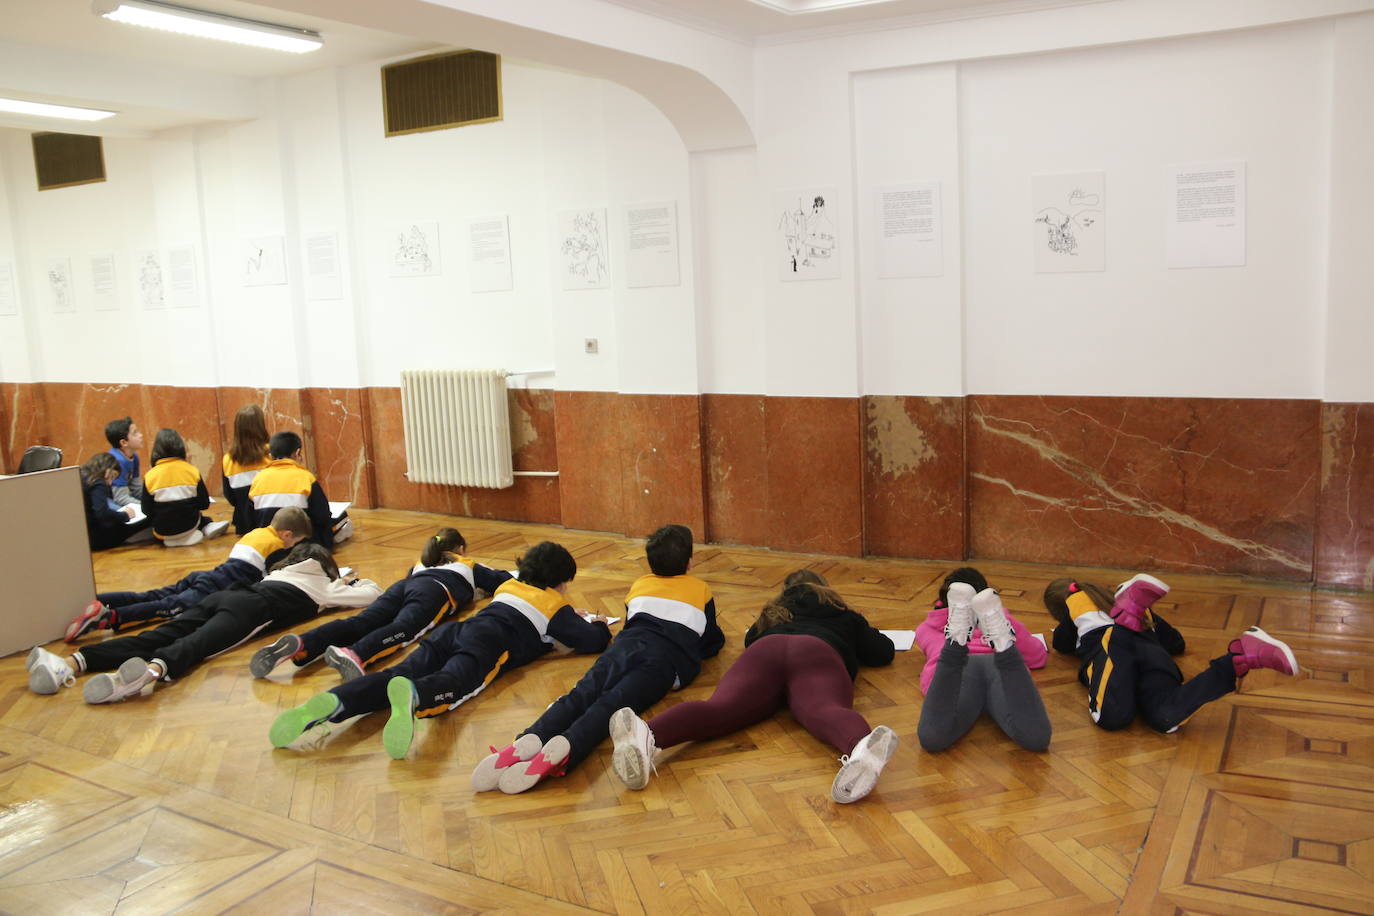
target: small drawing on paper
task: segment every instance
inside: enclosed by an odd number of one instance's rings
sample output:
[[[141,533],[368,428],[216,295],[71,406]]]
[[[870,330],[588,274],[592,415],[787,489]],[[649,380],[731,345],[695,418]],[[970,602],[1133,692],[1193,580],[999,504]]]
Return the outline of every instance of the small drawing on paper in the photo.
[[[437,275],[440,271],[438,223],[434,222],[414,222],[399,226],[393,235],[391,257],[391,275],[396,277]]]
[[[827,210],[827,200],[834,197],[829,191],[785,194],[777,226],[782,252],[781,277],[787,280],[835,278],[839,276],[839,245],[835,226]]]
[[[140,301],[145,309],[159,309],[165,306],[161,265],[156,252],[149,251],[139,254],[136,258],[136,272]]]
[[[66,313],[75,311],[75,304],[70,273],[70,263],[66,258],[50,260],[48,266],[48,280],[51,293],[51,300],[52,310],[56,313]]]
[[[1101,271],[1105,268],[1104,222],[1104,174],[1099,172],[1068,175],[1033,175],[1032,192],[1036,271],[1043,272]]]
[[[250,237],[244,240],[243,258],[243,286],[255,286],[282,285],[287,282],[284,252],[284,240],[282,236]]]
[[[606,217],[604,209],[590,209],[567,212],[563,216],[561,252],[563,269],[563,289],[593,289],[604,288],[608,285],[609,271],[606,238]]]

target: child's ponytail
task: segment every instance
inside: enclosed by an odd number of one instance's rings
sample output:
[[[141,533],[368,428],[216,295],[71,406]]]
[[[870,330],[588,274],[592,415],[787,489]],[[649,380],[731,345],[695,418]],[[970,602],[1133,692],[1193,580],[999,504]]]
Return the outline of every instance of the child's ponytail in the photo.
[[[446,557],[458,550],[466,548],[466,543],[460,532],[453,528],[443,528],[427,541],[421,552],[420,561],[425,567],[434,567],[446,563]]]

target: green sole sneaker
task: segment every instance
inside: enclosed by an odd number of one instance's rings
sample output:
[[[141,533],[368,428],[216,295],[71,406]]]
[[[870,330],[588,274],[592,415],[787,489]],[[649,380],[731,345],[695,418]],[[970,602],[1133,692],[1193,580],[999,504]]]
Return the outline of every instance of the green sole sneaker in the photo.
[[[327,692],[314,695],[304,703],[280,714],[273,723],[269,731],[269,740],[274,747],[285,748],[311,728],[326,720],[338,710],[341,702],[336,695]]]
[[[390,717],[383,730],[382,737],[384,747],[388,755],[395,760],[403,759],[411,747],[415,730],[415,690],[411,680],[404,677],[394,677],[388,682],[387,693],[391,710]]]

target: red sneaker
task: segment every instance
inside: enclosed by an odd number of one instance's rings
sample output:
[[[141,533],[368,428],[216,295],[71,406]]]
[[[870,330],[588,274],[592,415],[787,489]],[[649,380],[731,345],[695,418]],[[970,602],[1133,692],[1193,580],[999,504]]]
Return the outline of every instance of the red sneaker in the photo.
[[[1138,574],[1118,587],[1114,604],[1109,614],[1117,624],[1138,632],[1142,630],[1148,609],[1152,605],[1170,590],[1168,585],[1155,577],[1144,574]]]
[[[1269,635],[1258,626],[1250,628],[1229,644],[1228,648],[1238,678],[1255,669],[1271,669],[1290,676],[1297,674],[1298,668],[1294,653],[1287,644]]]
[[[100,629],[110,629],[114,627],[115,614],[114,610],[105,606],[98,600],[93,600],[86,607],[81,614],[74,618],[67,626],[64,636],[65,643],[71,643],[90,631]]]

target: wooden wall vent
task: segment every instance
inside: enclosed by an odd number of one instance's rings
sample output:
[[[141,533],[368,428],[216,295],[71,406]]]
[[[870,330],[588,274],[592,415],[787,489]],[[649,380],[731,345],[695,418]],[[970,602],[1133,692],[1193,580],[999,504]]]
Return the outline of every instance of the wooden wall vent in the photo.
[[[32,133],[32,140],[35,168],[39,191],[105,181],[106,177],[102,138],[97,136],[49,132]]]
[[[501,120],[503,116],[499,55],[483,51],[468,50],[432,55],[391,64],[382,68],[384,117],[386,137]]]

